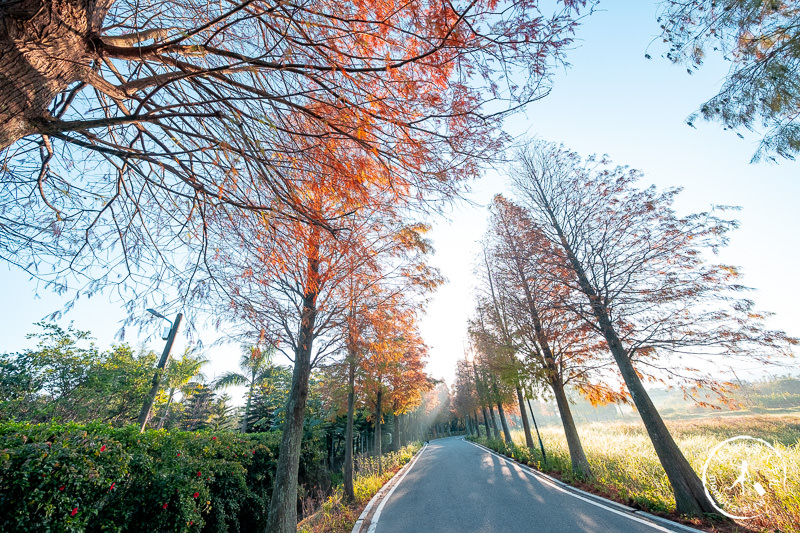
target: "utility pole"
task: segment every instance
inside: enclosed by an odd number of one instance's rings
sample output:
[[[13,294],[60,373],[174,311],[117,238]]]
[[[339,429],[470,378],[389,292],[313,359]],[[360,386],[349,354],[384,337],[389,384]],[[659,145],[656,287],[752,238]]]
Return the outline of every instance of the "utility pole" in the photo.
[[[163,372],[168,362],[171,349],[182,319],[182,313],[178,313],[173,324],[171,321],[171,327],[168,335],[166,339],[166,344],[159,361],[152,381],[151,389],[146,397],[139,415],[138,422],[141,434],[143,432],[151,415],[153,404],[161,383]],[[151,309],[147,309],[147,311],[161,318],[170,322],[166,317]]]

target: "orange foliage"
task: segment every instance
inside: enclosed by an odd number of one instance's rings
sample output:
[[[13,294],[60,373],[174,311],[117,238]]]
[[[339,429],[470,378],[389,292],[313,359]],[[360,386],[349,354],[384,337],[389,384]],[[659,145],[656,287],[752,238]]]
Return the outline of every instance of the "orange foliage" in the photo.
[[[417,310],[409,305],[399,293],[387,299],[378,307],[368,314],[369,326],[369,334],[364,343],[362,355],[359,360],[362,396],[374,398],[378,390],[382,390],[385,400],[382,404],[396,414],[406,413],[418,406],[421,400],[421,393],[429,388],[429,380],[423,369],[427,351],[416,326]]]

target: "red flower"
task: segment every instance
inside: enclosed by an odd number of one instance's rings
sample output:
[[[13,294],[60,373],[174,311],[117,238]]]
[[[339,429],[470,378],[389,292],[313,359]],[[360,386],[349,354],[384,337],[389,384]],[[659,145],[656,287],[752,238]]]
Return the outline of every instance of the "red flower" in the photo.
[[[191,521],[187,524],[191,526],[192,524],[193,526],[193,521]]]
[[[104,452],[106,449],[106,445],[102,445],[100,449],[100,452]]]
[[[109,491],[113,490],[115,487],[115,482],[112,482],[111,487],[110,485]]]
[[[63,485],[61,486],[60,486],[58,490],[60,491],[64,491],[65,490],[65,486]]]
[[[256,454],[256,451],[254,450],[252,450],[252,454]]]
[[[180,457],[181,455],[180,451],[179,453],[178,451],[177,456]]]
[[[168,503],[164,503],[162,506],[162,509],[166,509],[168,507]]]
[[[201,471],[198,471],[197,474],[198,477],[202,476],[201,475]]]
[[[199,492],[195,492],[193,495],[193,499],[194,497],[195,499],[199,497]]]
[[[218,437],[214,436],[213,435],[212,440],[216,440],[217,438]]]
[[[70,516],[74,516],[73,517],[77,514],[78,510],[78,506],[74,507],[70,514]]]

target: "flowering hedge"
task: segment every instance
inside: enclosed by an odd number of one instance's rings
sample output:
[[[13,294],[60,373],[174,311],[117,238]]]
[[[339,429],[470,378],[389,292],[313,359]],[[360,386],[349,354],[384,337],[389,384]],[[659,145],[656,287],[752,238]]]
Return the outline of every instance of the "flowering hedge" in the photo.
[[[279,432],[248,435],[225,433],[216,434],[153,430],[140,434],[136,427],[114,428],[104,425],[4,423],[0,428],[0,531],[150,531],[199,531],[232,532],[257,530],[264,523],[280,438]],[[304,445],[301,462],[307,466],[316,462],[319,451],[313,438]]]

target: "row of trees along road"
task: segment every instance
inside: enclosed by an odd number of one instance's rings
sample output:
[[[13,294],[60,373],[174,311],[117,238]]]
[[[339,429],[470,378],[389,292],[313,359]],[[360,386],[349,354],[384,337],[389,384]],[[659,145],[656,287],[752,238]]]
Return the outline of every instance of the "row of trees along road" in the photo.
[[[0,5],[0,223],[0,257],[60,291],[72,290],[75,298],[114,286],[127,301],[131,317],[147,297],[162,298],[165,306],[206,308],[217,317],[238,317],[251,325],[262,345],[277,345],[294,359],[293,378],[268,530],[294,531],[297,451],[311,367],[337,346],[336,326],[346,314],[344,297],[329,298],[365,257],[381,262],[369,249],[391,233],[413,225],[412,213],[453,197],[505,141],[499,125],[506,114],[548,93],[548,67],[561,61],[584,0],[550,2],[546,13],[530,0],[446,2],[419,1],[270,3],[258,0],[221,4],[192,0],[162,2],[119,0],[22,0]],[[522,82],[498,85],[500,75]],[[777,19],[794,12],[778,9]],[[734,14],[747,13],[733,2]]]
[[[115,286],[125,295],[132,315],[145,296],[164,298],[163,306],[209,309],[214,317],[240,319],[250,326],[257,345],[274,345],[293,359],[294,369],[267,528],[271,532],[295,531],[298,456],[311,368],[337,349],[347,307],[343,281],[361,269],[385,263],[385,271],[401,271],[410,279],[427,277],[425,271],[405,270],[402,258],[378,253],[385,243],[402,238],[413,225],[413,216],[453,197],[505,140],[499,125],[506,114],[547,93],[548,66],[561,60],[561,52],[569,42],[582,0],[552,3],[548,14],[527,0],[459,2],[334,2],[274,3],[252,0],[227,5],[190,0],[165,2],[25,0],[0,6],[0,148],[3,152],[0,257],[63,290],[78,287],[77,296]],[[497,86],[496,75],[514,72],[523,84]]]
[[[509,112],[547,93],[547,72],[569,42],[581,0],[552,3],[548,14],[527,0],[460,2],[337,2],[273,3],[256,0],[227,4],[190,0],[163,2],[26,0],[0,6],[0,150],[4,151],[0,205],[4,223],[0,257],[63,290],[76,286],[83,295],[117,284],[134,311],[145,295],[161,296],[176,307],[205,307],[215,316],[241,319],[251,326],[259,345],[276,345],[294,360],[293,376],[267,529],[271,532],[295,531],[298,455],[311,367],[336,350],[336,325],[345,317],[341,283],[364,263],[385,260],[373,250],[414,224],[411,215],[452,197],[502,144],[501,119]],[[497,86],[497,74],[518,73],[523,84]]]
[[[680,386],[689,395],[703,387],[725,402],[730,384],[694,367],[693,358],[714,362],[729,356],[766,363],[789,354],[798,341],[782,332],[766,329],[765,314],[756,312],[734,267],[713,262],[713,257],[727,242],[727,233],[736,226],[735,221],[720,218],[727,208],[679,217],[671,206],[679,190],[640,189],[634,184],[641,177],[638,171],[613,166],[607,159],[581,159],[577,154],[551,144],[536,142],[519,151],[511,176],[516,203],[498,194],[491,205],[491,220],[484,244],[481,280],[474,319],[469,323],[473,354],[458,364],[456,404],[462,415],[472,415],[477,426],[477,411],[482,409],[488,435],[490,418],[498,439],[492,407],[496,405],[506,441],[510,438],[501,404],[517,399],[528,447],[534,447],[523,399],[525,390],[530,396],[545,387],[554,395],[563,424],[575,475],[591,478],[591,467],[584,454],[564,389],[571,385],[593,403],[631,402],[639,413],[673,489],[679,513],[696,515],[713,511],[699,479],[675,443],[643,384],[644,380]]]
[[[365,356],[372,362],[388,358],[409,360],[417,351],[414,346],[421,343],[413,331],[416,315],[404,308],[418,306],[412,295],[436,286],[439,275],[424,264],[431,247],[422,236],[428,227],[418,224],[407,225],[399,212],[393,183],[363,186],[371,189],[371,204],[364,204],[339,185],[340,168],[354,152],[335,154],[332,146],[316,149],[321,166],[315,174],[297,174],[304,181],[302,193],[307,210],[317,219],[338,220],[347,225],[334,232],[300,220],[277,222],[265,217],[227,217],[219,227],[224,228],[215,239],[222,244],[220,268],[213,274],[239,317],[258,333],[259,341],[277,347],[294,362],[294,368],[272,498],[268,529],[272,531],[295,527],[297,479],[309,380],[312,370],[338,353],[347,353],[352,360],[352,335],[354,329],[370,327],[375,330]],[[376,380],[377,413],[381,413],[383,366],[372,368]],[[374,319],[355,323],[366,310]],[[347,438],[346,450],[353,449],[351,431]],[[375,442],[380,443],[379,423]]]

